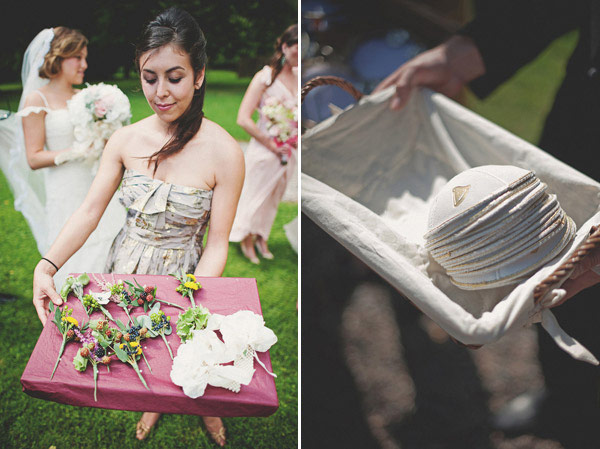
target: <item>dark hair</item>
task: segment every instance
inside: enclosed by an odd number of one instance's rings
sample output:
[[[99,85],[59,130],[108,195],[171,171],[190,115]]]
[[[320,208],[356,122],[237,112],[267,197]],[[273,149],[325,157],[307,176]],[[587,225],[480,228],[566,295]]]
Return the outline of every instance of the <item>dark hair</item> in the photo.
[[[282,35],[277,38],[275,45],[275,51],[269,64],[272,69],[271,83],[274,81],[281,71],[283,67],[284,57],[282,50],[282,45],[285,43],[288,47],[298,43],[298,26],[295,24],[290,26],[284,31]]]
[[[149,51],[153,51],[170,44],[177,46],[189,56],[195,78],[205,68],[207,59],[206,52],[206,40],[203,33],[195,19],[187,12],[177,8],[170,8],[160,14],[147,25],[136,48],[135,60],[137,69],[141,73],[140,62],[141,56]],[[154,174],[156,171],[159,163],[166,158],[179,152],[196,134],[200,128],[204,115],[203,110],[206,80],[204,79],[201,87],[195,91],[192,101],[188,109],[170,125],[173,135],[163,147],[148,158],[148,165],[154,162]]]
[[[39,77],[49,79],[59,74],[61,70],[61,64],[63,60],[77,55],[88,45],[88,39],[82,33],[76,30],[61,26],[53,28],[54,37],[51,42],[50,49],[46,54],[42,65],[39,70]]]

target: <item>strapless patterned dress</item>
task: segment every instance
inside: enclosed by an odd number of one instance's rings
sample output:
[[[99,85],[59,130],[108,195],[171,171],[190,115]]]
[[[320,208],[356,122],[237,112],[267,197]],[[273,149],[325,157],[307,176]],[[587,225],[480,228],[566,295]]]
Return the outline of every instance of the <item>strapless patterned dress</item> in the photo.
[[[146,274],[163,275],[173,273],[182,268],[188,273],[192,274],[203,252],[203,239],[209,221],[213,191],[168,183],[128,169],[124,173],[120,194],[120,201],[127,210],[126,222],[112,244],[107,261],[106,272],[125,274]]]

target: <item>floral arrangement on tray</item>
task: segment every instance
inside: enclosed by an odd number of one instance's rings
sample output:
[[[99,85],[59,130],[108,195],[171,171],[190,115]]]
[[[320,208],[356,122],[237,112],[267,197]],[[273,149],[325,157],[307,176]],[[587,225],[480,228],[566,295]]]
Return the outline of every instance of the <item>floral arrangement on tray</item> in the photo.
[[[183,296],[189,298],[191,302],[193,307],[195,307],[194,296],[194,292],[203,287],[196,281],[195,275],[191,274],[186,274],[183,269],[177,272],[169,275],[177,279],[181,283],[175,290]]]
[[[180,282],[175,291],[190,300],[193,305],[178,316],[176,328],[182,342],[175,357],[166,337],[173,332],[171,318],[160,309],[162,303],[182,309],[176,304],[155,298],[158,290],[155,286],[142,286],[134,278],[133,282],[118,280],[111,283],[92,275],[101,292],[90,291],[85,295],[83,289],[91,280],[85,273],[77,277],[68,277],[60,293],[66,301],[71,293],[79,299],[87,315],[88,321],[81,324],[72,316],[73,310],[66,305],[61,309],[50,305],[54,323],[63,339],[50,379],[52,379],[62,357],[66,344],[73,342],[81,344],[73,360],[73,368],[84,373],[91,364],[94,378],[94,400],[97,401],[97,379],[103,364],[109,372],[111,362],[116,359],[131,366],[146,389],[150,389],[142,374],[138,363],[143,359],[151,374],[152,370],[142,347],[142,341],[149,338],[161,337],[173,362],[170,375],[174,384],[181,386],[187,396],[194,398],[204,395],[207,385],[225,388],[239,393],[241,385],[249,385],[255,371],[253,365],[255,359],[273,377],[258,357],[257,352],[266,351],[278,340],[273,331],[265,327],[262,317],[248,310],[243,310],[227,316],[210,313],[208,309],[194,302],[194,294],[201,286],[193,275],[181,272],[174,275]],[[111,302],[123,309],[128,318],[127,323],[113,317],[107,309]],[[130,309],[143,306],[145,314],[131,316]],[[101,319],[89,319],[94,312],[102,312]]]

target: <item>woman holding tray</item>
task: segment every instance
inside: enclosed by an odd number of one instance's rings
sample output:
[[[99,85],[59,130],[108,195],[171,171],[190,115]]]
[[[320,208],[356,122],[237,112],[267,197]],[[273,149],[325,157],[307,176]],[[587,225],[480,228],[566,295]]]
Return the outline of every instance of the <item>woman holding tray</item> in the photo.
[[[106,272],[165,275],[181,269],[197,276],[221,276],[227,259],[228,239],[244,179],[244,162],[241,150],[234,139],[218,125],[203,118],[203,107],[205,88],[206,40],[196,21],[186,12],[173,8],[164,12],[148,24],[136,49],[136,59],[144,94],[155,114],[132,125],[122,128],[111,137],[104,151],[98,173],[84,202],[67,223],[52,246],[34,270],[34,303],[40,319],[45,322],[48,315],[47,307],[50,300],[59,306],[62,302],[52,283],[52,276],[86,240],[97,224],[109,201],[121,182],[121,201],[128,209],[126,223],[113,243],[108,259]],[[202,417],[212,438],[222,447],[225,443],[225,429],[219,417]],[[137,426],[136,438],[144,440],[160,414],[145,412]],[[206,246],[202,247],[203,237],[211,217]]]

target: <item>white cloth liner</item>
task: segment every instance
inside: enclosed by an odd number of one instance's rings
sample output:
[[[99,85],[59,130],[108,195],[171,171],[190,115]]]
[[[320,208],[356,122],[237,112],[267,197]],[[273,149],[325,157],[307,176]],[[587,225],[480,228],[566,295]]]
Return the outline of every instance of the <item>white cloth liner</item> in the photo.
[[[457,340],[467,345],[482,345],[495,341],[511,330],[540,321],[559,346],[575,358],[594,364],[599,363],[590,352],[561,329],[548,307],[564,296],[559,284],[535,306],[533,296],[534,288],[575,251],[588,235],[592,225],[600,223],[600,184],[532,145],[443,96],[426,89],[414,92],[407,106],[402,111],[390,111],[388,101],[393,92],[392,88],[375,95],[365,97],[357,104],[315,126],[302,137],[302,211],[333,237],[378,273]],[[536,175],[549,186],[548,192],[556,194],[563,209],[576,223],[578,231],[574,240],[561,255],[522,283],[488,290],[466,291],[453,286],[443,268],[430,258],[424,247],[429,207],[437,192],[456,174],[468,168],[488,164],[512,165],[535,171]]]

